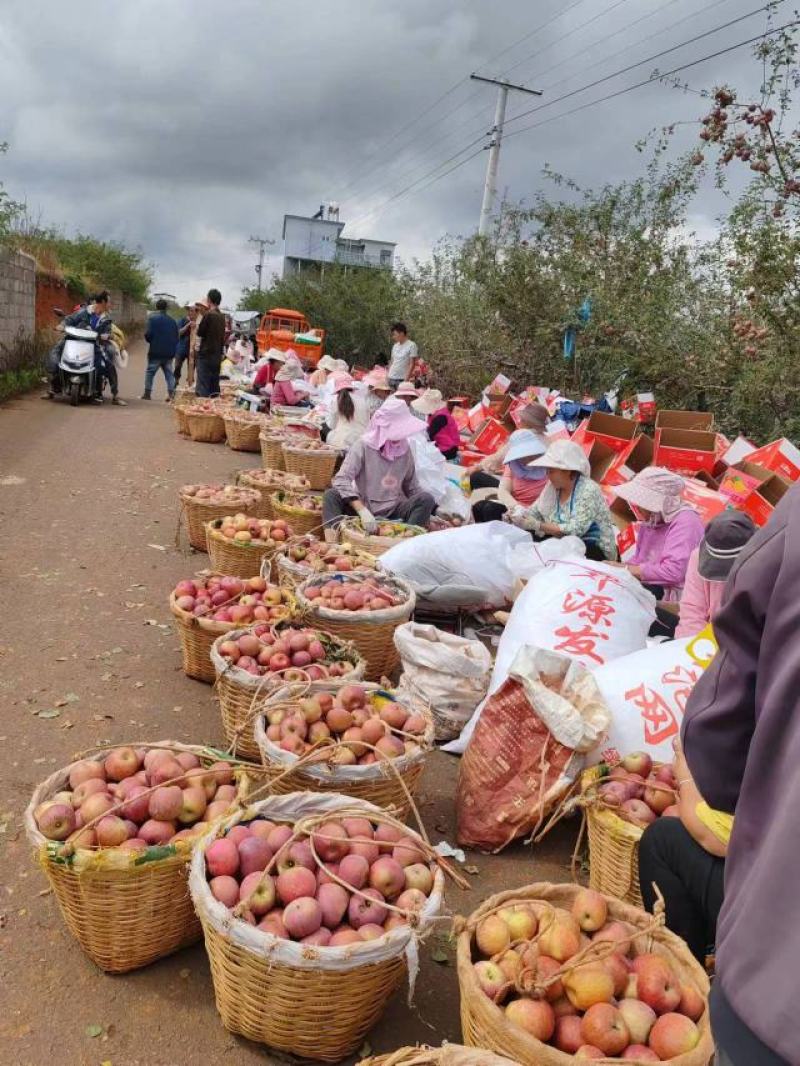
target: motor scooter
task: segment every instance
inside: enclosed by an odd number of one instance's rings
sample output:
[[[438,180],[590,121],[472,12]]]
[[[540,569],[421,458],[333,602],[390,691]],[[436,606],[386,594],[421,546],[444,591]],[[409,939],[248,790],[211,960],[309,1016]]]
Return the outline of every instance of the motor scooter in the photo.
[[[97,393],[95,358],[98,335],[94,330],[65,326],[64,331],[65,338],[59,358],[57,374],[62,395],[68,396],[72,406],[77,406],[81,399],[91,400]]]

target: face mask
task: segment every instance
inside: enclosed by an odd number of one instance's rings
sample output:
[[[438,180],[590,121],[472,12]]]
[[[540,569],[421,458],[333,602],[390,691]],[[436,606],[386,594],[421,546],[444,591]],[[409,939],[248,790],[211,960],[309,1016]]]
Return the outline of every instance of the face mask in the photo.
[[[658,526],[660,515],[650,512],[646,518],[644,514],[638,506],[631,504],[631,508],[637,520],[644,525],[651,527]]]

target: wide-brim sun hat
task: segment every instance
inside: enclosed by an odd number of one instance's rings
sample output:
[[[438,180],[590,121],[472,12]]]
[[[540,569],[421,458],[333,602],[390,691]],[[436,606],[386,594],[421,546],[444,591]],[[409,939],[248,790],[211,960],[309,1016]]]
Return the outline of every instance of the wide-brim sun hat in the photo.
[[[572,441],[559,439],[553,442],[541,456],[527,465],[533,468],[557,469],[569,471],[588,477],[591,472],[589,461],[582,448]]]
[[[441,409],[445,406],[445,401],[440,390],[436,389],[426,389],[418,399],[412,402],[411,407],[419,413],[425,415],[429,415]]]
[[[332,372],[337,370],[337,363],[335,359],[326,353],[319,360],[316,368]]]
[[[740,512],[729,510],[715,517],[707,526],[699,549],[698,572],[701,578],[710,581],[725,581],[744,547],[754,534],[757,528],[754,522],[746,515]]]
[[[511,434],[504,458],[505,463],[542,456],[547,450],[546,444],[537,434],[530,430],[522,429]]]
[[[685,481],[681,476],[663,467],[647,467],[641,471],[630,481],[615,488],[616,495],[631,505],[655,514],[661,514],[668,522],[683,506],[682,494],[685,487]]]
[[[274,348],[270,348],[262,358],[271,361],[285,363],[286,359],[285,353],[278,349]]]
[[[355,387],[355,383],[350,374],[338,371],[333,374],[333,393],[337,394],[342,391],[347,390],[351,390]]]
[[[395,391],[394,395],[400,398],[411,397],[417,398],[419,394],[411,381],[402,381]]]

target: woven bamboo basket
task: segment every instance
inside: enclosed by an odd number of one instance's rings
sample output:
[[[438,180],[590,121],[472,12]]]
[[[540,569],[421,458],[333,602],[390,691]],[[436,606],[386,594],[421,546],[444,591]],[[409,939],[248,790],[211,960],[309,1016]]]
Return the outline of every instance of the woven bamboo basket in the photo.
[[[273,492],[283,490],[293,492],[303,492],[310,488],[306,480],[286,472],[260,468],[253,468],[239,471],[236,476],[236,483],[255,489],[261,493],[261,500],[257,516],[269,519],[276,517],[273,512],[270,498]]]
[[[285,683],[279,675],[254,676],[234,666],[219,653],[219,644],[223,642],[219,638],[212,646],[210,654],[216,677],[215,691],[219,702],[224,735],[233,752],[243,758],[260,762],[260,750],[254,738],[254,721],[260,712],[261,702]],[[334,661],[347,661],[354,664],[354,668],[341,678],[308,682],[310,691],[330,690],[363,679],[365,663],[355,648],[339,638],[323,632],[318,635],[328,651],[328,658]],[[236,639],[249,630],[239,629],[226,633],[226,639]],[[291,622],[287,621],[274,627],[277,634]]]
[[[198,940],[202,932],[187,889],[187,870],[193,841],[189,840],[136,852],[75,848],[70,855],[63,854],[63,845],[45,839],[37,828],[34,813],[37,806],[67,785],[72,764],[54,773],[36,789],[24,817],[26,833],[45,872],[69,930],[95,964],[107,973],[122,973],[141,968]],[[213,749],[167,741],[161,741],[136,747],[163,747],[195,754],[205,766],[228,757]],[[252,783],[244,769],[235,769],[240,799],[244,801]],[[112,748],[88,756],[101,762]]]
[[[243,543],[229,539],[220,532],[222,519],[216,518],[206,524],[207,549],[212,570],[219,573],[244,578],[255,577],[261,575],[271,580],[272,560],[282,542],[260,543]],[[261,564],[268,560],[268,573],[264,572]]]
[[[339,526],[339,541],[348,541],[356,547],[373,555],[379,556],[407,538],[372,535],[365,533],[358,518],[347,518]],[[412,530],[416,536],[427,532],[423,527],[393,521],[392,525],[399,529]]]
[[[174,415],[177,431],[180,435],[188,437],[189,433],[188,425],[186,421],[186,405],[179,405],[175,404],[173,408]]]
[[[233,450],[251,452],[259,452],[260,448],[259,438],[262,426],[261,420],[243,417],[243,413],[235,410],[224,416],[224,425],[227,444]]]
[[[611,808],[604,805],[596,792],[596,787],[602,780],[600,768],[596,766],[585,770],[581,778],[581,804],[585,816],[589,848],[589,877],[590,887],[637,907],[643,907],[639,876],[638,851],[643,829],[622,818]]]
[[[207,883],[205,851],[214,837],[209,833],[195,848],[189,882],[191,895],[201,921],[212,974],[216,1004],[223,1024],[228,1031],[286,1053],[324,1062],[338,1062],[359,1047],[368,1031],[379,1019],[391,995],[403,984],[407,970],[407,953],[430,930],[443,905],[444,876],[440,867],[436,872],[433,890],[414,927],[401,925],[375,940],[341,947],[314,947],[283,939],[250,925],[213,898]],[[256,802],[247,810],[224,820],[216,835],[256,816],[281,823],[302,824],[312,830],[327,818],[339,816],[368,817],[372,822],[389,820],[398,828],[400,824],[370,805],[343,796],[293,793]],[[424,840],[418,837],[427,854],[435,857]]]
[[[207,549],[205,523],[238,512],[254,516],[261,501],[261,495],[257,490],[242,487],[239,495],[227,502],[217,503],[208,503],[194,496],[189,496],[179,491],[179,496],[181,503],[181,514],[178,522],[185,515],[189,542],[192,547],[204,553]]]
[[[420,747],[417,752],[367,765],[338,766],[327,761],[301,763],[293,773],[291,767],[298,762],[297,756],[283,750],[267,737],[264,712],[255,718],[254,734],[264,768],[276,794],[298,791],[319,792],[335,792],[372,803],[376,806],[389,810],[402,820],[408,816],[423,773],[426,756],[433,746],[434,732],[432,715],[428,711],[426,733],[419,737]],[[291,713],[307,690],[306,686],[290,686],[269,696],[262,704],[262,712],[279,707]],[[369,683],[364,687],[374,696],[398,702],[396,694]],[[323,759],[327,749],[321,748],[319,754]],[[330,753],[337,749],[331,745]]]
[[[216,675],[210,656],[210,649],[215,640],[235,627],[235,623],[221,622],[203,617],[198,617],[177,607],[175,592],[170,594],[170,608],[181,644],[183,668],[188,677],[211,684],[215,681]]]
[[[190,407],[183,408],[186,425],[191,439],[196,442],[219,443],[225,441],[225,423],[221,414],[194,410]]]
[[[446,1044],[439,1048],[434,1048],[427,1046],[405,1047],[384,1055],[373,1056],[359,1060],[358,1066],[520,1066],[508,1058],[498,1056],[481,1049],[476,1050],[459,1045]]]
[[[289,442],[284,442],[283,446],[284,466],[288,472],[304,476],[308,479],[312,490],[322,490],[328,488],[334,473],[338,457],[338,453],[336,449],[324,447],[318,448],[304,448],[296,446]]]
[[[288,522],[296,535],[302,535],[319,532],[322,528],[321,497],[319,511],[297,506],[298,495],[281,490],[270,496],[270,500],[274,518],[282,518]]]
[[[273,416],[285,419],[293,419],[299,421],[303,418],[303,413],[308,411],[309,408],[290,405],[271,405],[270,412]]]
[[[457,942],[457,969],[461,998],[461,1018],[463,1039],[468,1046],[488,1049],[511,1058],[524,1066],[572,1066],[574,1057],[542,1042],[507,1020],[502,1008],[492,1001],[480,988],[473,966],[473,940],[475,929],[482,919],[501,908],[516,903],[543,904],[570,909],[580,887],[568,884],[539,883],[490,896],[464,923]],[[693,957],[684,941],[661,925],[649,913],[607,896],[609,918],[628,923],[636,929],[648,930],[633,942],[633,954],[654,953],[666,957],[682,983],[691,986],[707,1000],[710,988],[706,972]],[[707,1008],[698,1022],[701,1034],[700,1041],[694,1050],[668,1060],[671,1066],[707,1066],[714,1052]]]
[[[323,573],[331,574],[336,571],[322,570],[322,563],[318,556],[313,556],[304,560],[294,560],[288,557],[289,543],[274,557],[274,568],[275,580],[285,587],[293,589],[313,575]],[[380,569],[380,563],[376,557],[366,552],[352,550],[348,554],[354,570],[376,571]],[[319,544],[319,538],[310,533],[302,537],[295,537],[291,543],[315,542]]]
[[[265,469],[269,469],[285,471],[284,459],[282,447],[283,441],[283,436],[276,434],[274,430],[260,433],[259,440],[262,458],[262,462]]]
[[[196,402],[197,398],[194,387],[180,386],[176,389],[173,401],[173,408],[188,406]]]
[[[379,681],[385,677],[390,678],[399,665],[400,659],[394,640],[395,630],[412,617],[416,601],[415,593],[410,584],[390,574],[382,573],[374,575],[378,584],[392,593],[403,597],[401,604],[383,610],[363,611],[335,610],[319,606],[319,599],[309,599],[305,594],[309,588],[318,587],[332,580],[341,583],[343,587],[363,580],[365,575],[339,572],[312,577],[296,588],[298,611],[313,624],[353,644],[366,661],[365,677],[371,681]]]

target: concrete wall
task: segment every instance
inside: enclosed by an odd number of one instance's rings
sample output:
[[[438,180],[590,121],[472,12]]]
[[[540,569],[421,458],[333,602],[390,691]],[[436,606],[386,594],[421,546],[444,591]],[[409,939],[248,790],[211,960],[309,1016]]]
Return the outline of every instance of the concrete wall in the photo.
[[[36,280],[34,259],[25,253],[0,250],[0,357],[4,348],[12,351],[20,339],[29,338],[33,335],[35,327]]]

